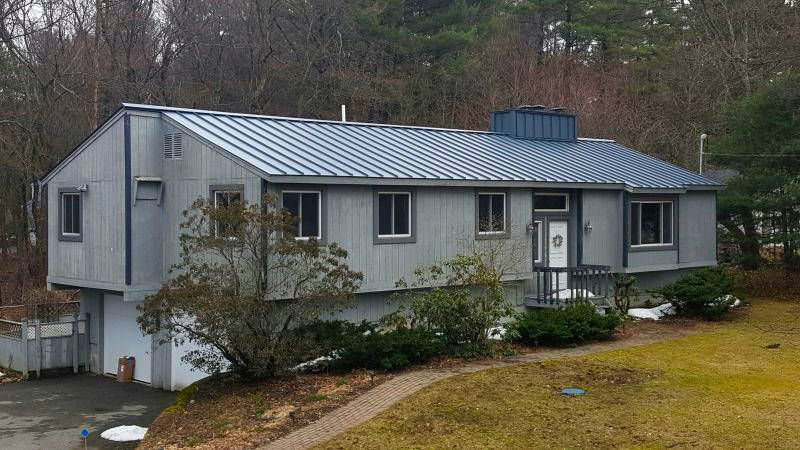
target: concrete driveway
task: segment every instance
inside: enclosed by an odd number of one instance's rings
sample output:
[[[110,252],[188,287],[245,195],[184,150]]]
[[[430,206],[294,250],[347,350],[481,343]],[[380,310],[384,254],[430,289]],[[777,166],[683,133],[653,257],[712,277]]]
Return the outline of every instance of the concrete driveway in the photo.
[[[146,427],[158,416],[162,409],[171,404],[175,398],[175,394],[136,384],[124,384],[103,376],[82,374],[4,384],[0,385],[0,449],[72,449],[83,448],[83,440],[80,433],[84,426],[91,432],[88,439],[88,448],[134,448],[137,443],[114,443],[100,438],[99,434],[110,428],[123,425],[135,425]]]

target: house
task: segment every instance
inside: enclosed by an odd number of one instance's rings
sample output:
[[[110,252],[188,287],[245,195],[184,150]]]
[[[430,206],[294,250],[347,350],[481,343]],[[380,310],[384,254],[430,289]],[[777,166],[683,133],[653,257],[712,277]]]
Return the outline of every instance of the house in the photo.
[[[509,298],[517,308],[548,305],[558,304],[563,289],[607,290],[607,272],[636,273],[643,288],[658,286],[691,268],[716,264],[715,194],[723,184],[622,146],[611,140],[578,138],[577,117],[562,110],[528,106],[492,113],[490,132],[286,118],[130,104],[125,104],[49,173],[41,182],[47,185],[49,220],[48,248],[50,288],[82,288],[82,309],[91,316],[91,371],[115,374],[118,357],[129,354],[137,358],[134,379],[167,389],[178,389],[204,375],[190,372],[179,359],[185,349],[159,344],[157,337],[141,335],[136,323],[136,305],[162,285],[178,256],[181,215],[197,197],[231,195],[257,204],[266,192],[280,193],[284,206],[302,215],[298,235],[338,243],[350,252],[350,267],[365,274],[356,309],[342,313],[348,319],[377,319],[388,311],[387,300],[399,278],[409,277],[418,265],[441,260],[463,250],[463,242],[504,242],[518,245],[525,252],[507,276]]]

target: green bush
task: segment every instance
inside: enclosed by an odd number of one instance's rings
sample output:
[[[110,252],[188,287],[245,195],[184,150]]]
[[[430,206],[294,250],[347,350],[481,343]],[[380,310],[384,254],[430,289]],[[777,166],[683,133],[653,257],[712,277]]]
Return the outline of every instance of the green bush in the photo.
[[[398,310],[382,319],[383,323],[403,326],[407,324],[412,328],[420,328],[439,333],[446,345],[452,348],[463,344],[479,342],[487,339],[489,330],[500,322],[502,318],[513,314],[513,309],[506,298],[501,280],[503,274],[477,254],[468,254],[457,256],[440,264],[420,267],[415,272],[416,279],[410,285],[404,280],[398,281],[397,286],[408,289],[394,296],[401,304]]]
[[[314,348],[310,353],[316,355],[327,354],[340,348],[346,340],[357,336],[376,332],[377,328],[377,324],[364,321],[360,323],[354,323],[342,320],[332,320],[328,321],[316,320],[297,329],[298,336],[307,338],[314,343]]]
[[[733,276],[720,267],[706,267],[687,274],[676,281],[655,291],[675,307],[676,314],[693,317],[699,317],[707,319],[717,319],[730,311],[730,307],[735,300],[733,297],[735,281]]]
[[[621,320],[617,314],[611,313],[604,315],[598,313],[593,305],[585,304],[579,304],[560,309],[537,309],[518,315],[516,322],[509,325],[506,338],[531,345],[545,345],[560,346],[578,344],[588,341],[610,339]]]
[[[430,331],[419,329],[414,330],[401,328],[383,333],[377,332],[366,334],[350,334],[342,337],[339,348],[335,350],[337,357],[330,362],[330,367],[335,370],[368,369],[381,369],[388,370],[401,368],[411,364],[424,362],[444,352],[444,347],[440,338]]]

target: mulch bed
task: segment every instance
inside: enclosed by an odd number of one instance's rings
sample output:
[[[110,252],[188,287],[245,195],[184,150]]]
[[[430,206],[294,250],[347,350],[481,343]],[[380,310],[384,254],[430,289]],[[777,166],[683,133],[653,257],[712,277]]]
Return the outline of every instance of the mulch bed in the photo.
[[[394,375],[361,371],[348,374],[306,374],[256,382],[242,382],[229,377],[207,379],[196,384],[197,388],[186,404],[174,412],[165,411],[155,420],[139,448],[153,449],[189,447],[207,449],[252,448],[277,438],[313,422],[325,414],[345,404],[360,394],[389,379]]]
[[[420,365],[408,367],[403,370],[390,373],[359,371],[348,374],[310,373],[257,382],[243,382],[230,377],[211,378],[197,383],[196,391],[180,402],[182,406],[169,408],[156,419],[139,447],[143,449],[167,449],[189,447],[204,449],[253,448],[278,438],[307,425],[350,401],[375,386],[401,374],[428,368],[448,368],[464,364],[465,359],[441,357]],[[700,327],[703,322],[691,319],[666,318],[661,321],[639,321],[627,323],[624,329],[618,330],[615,340],[645,335],[657,336],[692,331]],[[514,353],[519,354],[550,351],[554,348],[513,344]],[[504,359],[505,357],[469,358],[470,362],[493,359]]]

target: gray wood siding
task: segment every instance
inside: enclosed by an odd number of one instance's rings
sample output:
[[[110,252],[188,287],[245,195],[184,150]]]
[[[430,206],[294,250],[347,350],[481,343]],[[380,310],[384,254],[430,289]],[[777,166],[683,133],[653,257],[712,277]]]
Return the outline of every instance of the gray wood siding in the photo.
[[[421,187],[417,189],[417,240],[413,243],[373,244],[373,188],[369,186],[350,186],[328,185],[326,189],[328,223],[326,240],[337,243],[349,252],[349,263],[353,269],[363,272],[365,277],[362,288],[364,292],[394,289],[396,281],[402,278],[411,279],[417,266],[444,260],[467,250],[469,245],[482,246],[497,245],[491,240],[475,241],[475,190],[469,187],[437,188]],[[531,217],[532,194],[530,189],[511,189],[509,199],[511,238],[499,240],[510,251],[513,246],[520,252],[519,262],[513,272],[527,276],[531,269],[530,237],[525,228]],[[281,189],[276,184],[270,189]]]
[[[163,199],[161,229],[163,234],[161,250],[161,256],[163,263],[163,280],[167,279],[169,268],[179,260],[180,248],[179,238],[182,232],[179,225],[184,221],[183,212],[191,207],[192,203],[199,198],[208,198],[211,185],[244,184],[244,198],[248,203],[261,204],[261,178],[202,142],[185,133],[183,137],[183,160],[163,160],[163,150],[162,145],[163,133],[179,132],[166,122],[162,122],[162,128],[157,145],[153,150],[162,162],[162,177],[164,181],[164,195]]]
[[[372,321],[376,321],[386,315],[395,311],[399,304],[392,298],[393,292],[370,292],[356,295],[354,300],[350,306],[337,311],[321,313],[321,320],[346,320],[354,322],[359,322],[363,320]],[[509,282],[504,284],[505,295],[507,299],[516,310],[520,311],[524,310],[524,287],[522,282]]]
[[[629,268],[634,267],[659,266],[670,264],[677,264],[677,250],[667,250],[665,251],[653,251],[649,252],[647,251],[629,252]]]
[[[119,119],[87,144],[85,148],[48,183],[48,276],[70,280],[82,280],[119,285],[124,283],[124,168],[124,136],[123,121]],[[58,241],[59,226],[58,219],[59,200],[58,189],[65,187],[72,188],[87,183],[90,189],[82,195],[82,224],[83,242]]]
[[[103,325],[103,294],[96,290],[92,289],[82,289],[80,292],[80,312],[87,315],[89,319],[89,359],[90,371],[94,373],[102,373],[102,365],[103,351],[102,347]]]
[[[591,222],[592,230],[590,234],[583,233],[583,264],[609,265],[614,272],[621,270],[623,245],[622,244],[624,226],[623,225],[622,197],[620,191],[602,190],[584,190],[582,203],[583,209],[583,222]],[[583,224],[578,226],[583,229]]]
[[[716,217],[716,191],[692,191],[680,196],[679,207],[679,218],[680,235],[678,240],[680,262],[716,261],[716,240],[717,236]]]
[[[163,234],[161,229],[162,215],[171,213],[162,206],[158,205],[156,200],[136,200],[132,193],[132,226],[131,243],[132,284],[135,290],[137,285],[151,283],[161,283],[164,273],[162,252],[163,244]],[[130,120],[131,134],[131,173],[133,177],[162,177],[163,147],[162,119],[157,116],[132,115]],[[135,184],[132,180],[132,191]]]

